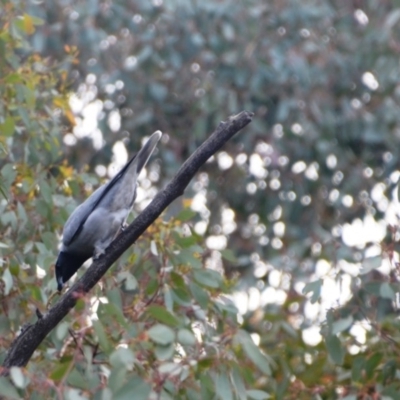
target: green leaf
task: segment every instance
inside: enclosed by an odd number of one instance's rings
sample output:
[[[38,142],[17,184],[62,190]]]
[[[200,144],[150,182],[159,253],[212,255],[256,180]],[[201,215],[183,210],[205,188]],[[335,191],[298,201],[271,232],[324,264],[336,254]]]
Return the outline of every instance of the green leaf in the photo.
[[[351,372],[351,376],[353,381],[358,382],[362,382],[363,378],[363,372],[365,364],[365,357],[363,356],[358,356],[352,361]]]
[[[7,116],[5,120],[0,126],[0,135],[2,135],[6,137],[9,137],[13,135],[15,130],[15,124],[14,120],[11,116]]]
[[[194,211],[188,208],[186,208],[184,209],[174,218],[182,222],[185,222],[192,219],[193,217],[197,215],[198,214]]]
[[[70,370],[71,364],[72,363],[74,362],[72,358],[67,358],[69,359],[62,360],[62,362],[58,364],[54,370],[49,375],[51,379],[55,381],[59,381],[63,379],[68,371]]]
[[[121,310],[122,310],[123,306],[122,303],[121,292],[119,288],[113,288],[113,289],[107,291],[107,297],[111,305],[112,304],[116,309]]]
[[[187,329],[180,329],[178,332],[177,336],[177,340],[181,345],[186,346],[194,346],[197,342],[195,337],[193,333]]]
[[[382,257],[381,255],[377,255],[379,256],[371,257],[364,259],[360,273],[361,275],[366,274],[377,268],[381,266],[382,262]]]
[[[17,175],[17,172],[13,164],[5,164],[2,169],[1,172],[3,178],[6,182],[6,185],[10,185],[15,179]]]
[[[261,353],[260,349],[257,347],[251,338],[245,331],[240,331],[236,334],[236,338],[242,346],[244,351],[249,358],[261,371],[267,375],[271,375],[271,370],[269,362],[265,355]]]
[[[175,289],[170,291],[173,299],[176,304],[181,305],[186,307],[191,305],[192,303],[192,299],[190,296],[190,294],[186,288],[177,288]],[[167,306],[167,301],[166,304]]]
[[[198,361],[198,365],[201,372],[204,372],[210,369],[213,365],[215,361],[215,359],[211,357],[206,357],[204,358],[203,358]]]
[[[26,223],[28,221],[28,217],[26,212],[23,206],[19,201],[17,204],[18,216],[22,223]]]
[[[371,294],[378,296],[380,296],[381,283],[375,282],[366,282],[363,287],[365,291],[366,291]]]
[[[16,229],[18,221],[18,219],[15,213],[16,212],[10,211],[2,214],[2,216],[0,213],[0,217],[4,225],[12,225],[10,226],[14,229]]]
[[[35,245],[41,255],[42,254],[46,255],[50,252],[49,251],[44,244],[40,242],[36,242]]]
[[[222,400],[233,400],[233,396],[232,389],[230,383],[229,378],[226,373],[222,372],[224,373],[217,374],[215,378],[215,390],[218,397]]]
[[[283,330],[294,338],[297,338],[298,336],[298,330],[294,328],[292,324],[291,324],[286,321],[282,321],[281,324],[281,326]]]
[[[173,312],[174,304],[173,293],[171,288],[166,284],[165,283],[164,290],[164,306],[168,312],[169,311],[171,313]]]
[[[150,296],[154,294],[158,290],[159,286],[159,282],[158,279],[151,279],[147,284],[145,293]]]
[[[126,271],[125,270],[125,274],[124,287],[126,291],[133,291],[137,289],[138,287],[138,282],[135,276]]]
[[[197,284],[193,282],[189,282],[189,286],[192,294],[195,300],[196,300],[200,307],[205,308],[203,309],[207,308],[209,301],[209,297],[210,299],[208,292],[201,287]]]
[[[366,362],[365,365],[365,370],[367,375],[367,379],[371,379],[373,376],[378,366],[382,360],[383,358],[383,354],[381,353],[374,353],[376,354],[372,354]]]
[[[173,232],[173,236],[176,243],[179,247],[184,248],[188,248],[197,243],[198,239],[195,235],[186,236],[182,236],[175,232]]]
[[[39,182],[40,192],[43,198],[48,204],[52,204],[52,196],[53,192],[52,189],[48,183],[43,179]]]
[[[179,324],[179,320],[171,313],[164,307],[157,305],[152,305],[147,308],[147,313],[158,321],[165,324],[172,326],[178,326]]]
[[[24,89],[24,94],[26,102],[29,108],[32,109],[35,107],[36,99],[34,90],[27,86],[25,86]]]
[[[194,271],[193,275],[195,280],[200,284],[211,288],[219,288],[222,282],[222,278],[221,274],[216,271],[209,269],[202,269],[200,270],[194,270]]]
[[[7,84],[12,84],[19,83],[23,82],[23,78],[22,78],[21,74],[17,73],[18,72],[14,72],[9,74],[4,78],[4,82]]]
[[[14,386],[12,385],[8,379],[4,377],[0,377],[0,395],[4,396],[7,399],[13,400],[16,399],[21,399],[21,398],[18,393]]]
[[[392,359],[392,360],[387,361],[384,365],[382,369],[382,379],[384,384],[386,384],[394,380],[395,378],[397,369],[396,366],[397,365],[396,361]]]
[[[121,326],[125,328],[128,326],[126,319],[122,311],[121,307],[118,307],[116,304],[112,303],[101,303],[98,309],[98,315],[101,320],[105,316],[109,317],[110,316],[114,317]]]
[[[68,333],[69,323],[65,321],[64,321],[57,325],[56,330],[57,331],[55,331],[57,339],[61,341],[66,337]]]
[[[237,263],[238,261],[234,253],[231,249],[225,249],[220,251],[221,254],[224,259],[232,263]]]
[[[388,282],[385,282],[381,284],[380,289],[380,295],[383,299],[384,298],[392,300],[395,300],[396,296],[396,293]]]
[[[250,399],[257,400],[262,400],[269,399],[272,397],[267,393],[266,392],[259,390],[247,390],[247,395]]]
[[[70,385],[80,389],[86,390],[89,386],[89,382],[83,374],[81,369],[77,366],[74,366],[74,367],[68,375],[67,381]]]
[[[137,376],[132,378],[114,394],[113,400],[132,400],[134,397],[134,400],[148,400],[150,395],[151,389],[150,385]]]
[[[160,361],[164,361],[169,360],[174,356],[175,352],[175,346],[172,342],[172,344],[166,346],[156,345],[154,351],[156,358]]]
[[[112,368],[111,371],[108,381],[108,386],[113,392],[114,393],[121,389],[124,384],[126,380],[127,373],[127,369],[125,367],[121,367],[119,368]]]
[[[312,292],[312,295],[310,300],[312,304],[313,303],[314,303],[320,298],[322,285],[323,281],[320,279],[315,281],[307,283],[303,289],[303,294],[307,294],[311,292]]]
[[[27,108],[20,108],[19,107],[18,112],[26,128],[30,128],[32,123],[32,121],[29,116],[28,111],[25,109]]]
[[[193,268],[198,269],[202,268],[203,264],[201,259],[197,257],[196,258],[192,249],[188,248],[189,249],[183,249],[177,254],[171,257],[171,261],[173,262],[173,265],[178,266],[182,264],[185,265],[189,266]]]
[[[8,295],[10,292],[13,286],[13,280],[12,275],[10,272],[9,268],[6,268],[3,273],[2,279],[5,285],[4,287],[4,291],[5,295]]]
[[[175,287],[182,288],[186,288],[186,286],[184,278],[179,274],[173,271],[170,274],[171,280],[174,284]]]
[[[182,367],[180,364],[173,362],[169,362],[167,363],[161,364],[159,368],[158,369],[160,374],[166,374],[169,376],[174,376],[178,375],[182,371]]]
[[[214,301],[214,304],[219,310],[224,311],[231,314],[233,318],[236,318],[237,313],[238,315],[238,310],[236,306],[232,300],[224,296],[220,296],[219,299]]]
[[[246,389],[244,382],[244,378],[242,372],[243,371],[239,368],[239,364],[232,366],[232,370],[231,375],[232,383],[234,387],[236,395],[237,396],[239,400],[247,400],[247,396]]]
[[[96,334],[98,338],[101,348],[107,353],[111,350],[111,346],[108,340],[108,337],[100,320],[93,320],[93,327]]]
[[[4,198],[8,201],[8,196],[4,186],[2,182],[0,182],[0,192]]]
[[[125,367],[128,370],[132,370],[132,369],[134,365],[135,358],[133,352],[128,348],[117,348],[110,356],[110,361],[111,365],[115,368],[121,367]]]
[[[206,372],[200,375],[200,391],[201,389],[200,395],[201,393],[200,399],[215,400],[216,400],[215,391],[215,384],[212,379],[212,374],[210,374],[208,370]]]
[[[25,243],[23,253],[25,254],[29,253],[32,250],[33,246],[33,242],[31,241],[29,241]]]
[[[344,358],[344,351],[340,341],[338,337],[334,335],[331,335],[326,338],[326,346],[330,357],[333,362],[338,365],[342,365]]]
[[[348,316],[350,317],[344,318],[334,322],[332,325],[332,334],[335,335],[339,333],[348,329],[353,323],[353,321],[354,321],[352,316]]]
[[[175,334],[173,330],[170,328],[166,326],[161,324],[157,324],[150,328],[148,332],[149,337],[155,342],[162,345],[167,345],[173,342],[175,338]]]

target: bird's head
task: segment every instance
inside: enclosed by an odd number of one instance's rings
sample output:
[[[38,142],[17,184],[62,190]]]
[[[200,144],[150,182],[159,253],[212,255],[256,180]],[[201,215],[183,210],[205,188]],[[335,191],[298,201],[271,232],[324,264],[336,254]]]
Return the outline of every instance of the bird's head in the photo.
[[[61,250],[59,254],[55,265],[57,285],[57,290],[60,291],[62,290],[63,286],[75,273],[90,256],[70,252]]]

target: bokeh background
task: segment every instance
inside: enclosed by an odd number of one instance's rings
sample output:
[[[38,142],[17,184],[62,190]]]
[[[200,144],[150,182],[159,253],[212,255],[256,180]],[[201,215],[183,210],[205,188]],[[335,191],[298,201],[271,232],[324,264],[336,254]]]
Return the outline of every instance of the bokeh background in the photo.
[[[251,337],[271,366],[245,378],[248,398],[305,399],[399,399],[399,333],[398,198],[400,123],[400,1],[367,1],[155,0],[151,1],[121,0],[66,0],[48,2],[3,2],[0,16],[3,28],[0,44],[2,81],[16,88],[4,87],[0,111],[4,154],[1,162],[2,190],[9,200],[0,202],[3,250],[3,294],[8,312],[15,310],[14,318],[3,313],[4,331],[14,331],[34,311],[17,300],[18,279],[32,292],[38,278],[44,285],[36,293],[37,302],[44,301],[55,286],[52,269],[62,226],[72,209],[105,179],[114,175],[127,159],[154,130],[161,129],[165,135],[146,173],[142,175],[136,211],[141,211],[157,191],[165,185],[189,155],[211,134],[221,120],[244,109],[255,113],[254,120],[203,167],[181,201],[172,206],[165,215],[166,220],[186,207],[196,211],[188,225],[203,251],[204,266],[226,275],[229,297],[238,310],[237,322]],[[210,388],[204,398],[241,398],[232,376],[225,392]],[[6,52],[12,40],[18,42],[12,57]],[[29,272],[15,272],[14,263]],[[171,397],[192,398],[185,392]]]

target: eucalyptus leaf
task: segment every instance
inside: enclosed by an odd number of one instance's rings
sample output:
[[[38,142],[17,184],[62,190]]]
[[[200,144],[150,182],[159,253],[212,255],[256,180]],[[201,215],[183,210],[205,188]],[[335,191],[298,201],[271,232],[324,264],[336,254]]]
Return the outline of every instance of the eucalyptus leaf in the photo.
[[[175,340],[175,334],[173,330],[167,326],[160,324],[156,324],[149,329],[148,334],[151,340],[161,345],[167,345],[171,343]]]
[[[326,346],[328,350],[329,355],[332,361],[340,366],[343,362],[344,358],[344,352],[343,348],[339,339],[336,335],[331,335],[326,338]]]

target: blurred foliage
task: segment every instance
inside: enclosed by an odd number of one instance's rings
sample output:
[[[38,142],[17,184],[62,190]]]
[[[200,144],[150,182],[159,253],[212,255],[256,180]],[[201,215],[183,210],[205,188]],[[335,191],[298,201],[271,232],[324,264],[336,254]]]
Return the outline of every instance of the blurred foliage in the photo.
[[[67,74],[47,59],[33,52],[28,39],[43,22],[37,18],[22,12],[15,3],[8,3],[3,6],[0,15],[0,143],[2,154],[0,161],[0,184],[3,196],[0,201],[0,217],[1,229],[0,238],[1,256],[2,296],[7,296],[8,301],[2,302],[3,310],[1,321],[2,338],[11,329],[15,330],[25,322],[33,299],[42,301],[35,266],[39,265],[48,272],[54,257],[53,249],[57,247],[57,237],[53,234],[56,229],[66,219],[53,212],[58,200],[57,191],[66,175],[67,168],[58,167],[61,153],[60,149],[62,130],[60,114],[73,117],[68,104],[68,97],[62,92]],[[26,306],[21,309],[7,308],[14,303]],[[58,176],[51,174],[56,165],[60,172]]]
[[[184,211],[179,217],[158,221],[132,250],[123,256],[88,298],[82,299],[68,318],[47,338],[26,369],[11,370],[11,381],[0,379],[0,394],[10,397],[44,398],[49,392],[53,398],[134,398],[243,399],[400,399],[398,376],[400,371],[398,306],[399,278],[397,191],[399,172],[400,109],[399,104],[400,3],[396,1],[244,1],[114,0],[19,2],[15,0],[0,2],[0,188],[3,198],[0,203],[1,300],[0,331],[1,359],[20,326],[31,320],[55,287],[53,267],[61,227],[76,204],[95,188],[115,155],[114,143],[121,143],[130,153],[136,150],[143,137],[160,128],[166,136],[143,181],[143,201],[163,185],[220,121],[244,109],[255,112],[255,121],[206,164],[185,196],[196,216]]]

